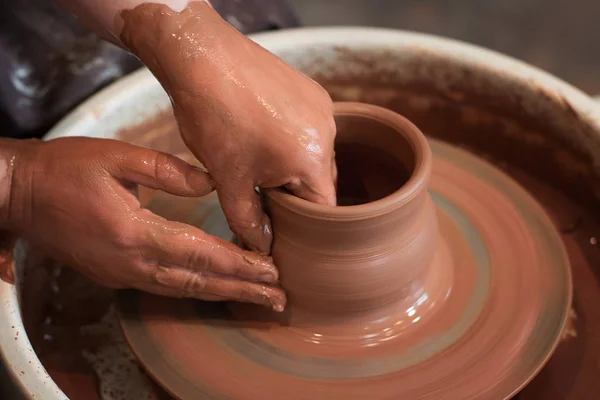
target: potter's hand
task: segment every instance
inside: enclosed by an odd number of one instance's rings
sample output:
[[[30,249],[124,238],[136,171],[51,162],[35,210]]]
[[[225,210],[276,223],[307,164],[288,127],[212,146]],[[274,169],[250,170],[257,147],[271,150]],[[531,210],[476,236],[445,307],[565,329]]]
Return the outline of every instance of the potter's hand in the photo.
[[[113,140],[78,138],[66,138],[47,142],[2,140],[0,146],[0,206],[1,229],[13,231],[29,239],[54,257],[100,283],[113,288],[136,288],[160,295],[215,300],[229,299],[263,304],[280,309],[286,300],[281,290],[267,285],[278,280],[277,272],[270,259],[238,248],[234,245],[185,224],[168,221],[141,207],[136,195],[137,184],[182,196],[204,196],[214,189],[209,175],[173,156]]]
[[[162,83],[171,96],[176,116],[184,141],[213,177],[222,206],[231,228],[249,248],[264,254],[269,253],[271,242],[270,221],[264,213],[255,187],[270,188],[283,186],[298,196],[313,202],[335,205],[333,148],[335,133],[332,100],[323,88],[241,34],[222,20],[214,10],[205,3],[195,3],[179,14],[164,6],[149,5],[123,13],[124,26],[120,36],[123,43],[142,58]],[[154,23],[162,29],[147,29]]]
[[[183,138],[196,157],[204,164],[214,179],[223,208],[231,227],[249,248],[265,254],[269,252],[271,241],[270,222],[263,212],[255,187],[270,188],[284,186],[298,196],[313,202],[335,205],[333,146],[335,131],[332,101],[323,88],[241,34],[223,20],[206,1],[170,0],[125,0],[117,2],[94,0],[60,0],[92,28],[136,54],[151,70],[170,94]]]

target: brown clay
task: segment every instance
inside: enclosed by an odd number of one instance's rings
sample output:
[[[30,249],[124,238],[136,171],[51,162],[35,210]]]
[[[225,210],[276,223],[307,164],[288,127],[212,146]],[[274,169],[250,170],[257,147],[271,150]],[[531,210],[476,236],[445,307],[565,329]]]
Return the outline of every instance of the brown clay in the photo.
[[[331,207],[306,203],[280,190],[266,193],[275,228],[274,256],[281,261],[281,279],[290,296],[290,304],[283,314],[267,314],[264,309],[238,304],[226,306],[166,299],[138,293],[123,293],[120,302],[124,332],[135,353],[153,377],[177,398],[223,397],[244,399],[271,398],[412,398],[428,396],[432,398],[511,397],[537,372],[557,345],[567,316],[571,293],[568,261],[559,237],[542,209],[521,187],[485,162],[461,150],[433,141],[433,163],[422,135],[401,117],[390,114],[392,129],[373,129],[373,124],[386,122],[371,117],[372,106],[336,104],[340,159],[349,159],[343,153],[362,137],[371,150],[361,155],[386,154],[377,158],[398,180],[381,177],[349,185],[346,174],[359,178],[368,171],[357,166],[339,172],[339,190],[352,189],[339,200],[351,204],[376,199],[368,203]],[[385,257],[361,271],[358,262],[346,270],[349,256],[378,250],[374,237],[384,231],[401,239],[398,248],[389,243],[389,258],[408,250],[401,230],[394,230],[404,223],[404,230],[413,229],[412,236],[430,238],[412,256],[413,264],[387,264]],[[376,210],[335,231],[336,225],[353,219],[355,210],[372,210]],[[343,114],[344,107],[369,115],[364,119]],[[386,204],[387,218],[376,219],[379,204]],[[410,210],[392,225],[385,224],[406,207]],[[430,167],[434,168],[429,188],[425,185]],[[383,140],[386,131],[397,139]],[[360,225],[371,217],[376,222]],[[337,256],[343,262],[331,263]]]
[[[431,264],[437,249],[438,237],[436,216],[427,188],[431,167],[431,153],[427,141],[419,129],[403,117],[384,108],[356,103],[336,103],[335,116],[338,132],[336,138],[336,153],[339,174],[337,197],[345,205],[336,207],[311,203],[280,190],[267,191],[266,197],[275,235],[272,253],[274,260],[280,271],[280,280],[292,304],[310,309],[314,313],[344,313],[371,310],[409,299],[408,309],[422,295]]]

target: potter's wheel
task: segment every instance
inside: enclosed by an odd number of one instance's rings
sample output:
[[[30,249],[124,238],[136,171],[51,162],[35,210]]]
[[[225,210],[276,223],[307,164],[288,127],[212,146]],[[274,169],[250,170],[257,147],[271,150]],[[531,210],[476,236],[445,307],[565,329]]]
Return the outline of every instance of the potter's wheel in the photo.
[[[212,398],[254,399],[258,398],[317,399],[438,398],[442,399],[503,398],[512,396],[530,380],[549,358],[560,338],[568,313],[571,297],[571,279],[568,261],[560,237],[543,210],[528,193],[502,172],[464,151],[436,141],[430,141],[434,159],[430,190],[437,210],[441,239],[440,252],[433,261],[439,264],[431,284],[451,283],[441,297],[431,298],[425,295],[412,307],[387,313],[395,317],[364,321],[331,321],[332,327],[307,324],[291,328],[274,321],[257,307],[171,299],[135,292],[123,292],[119,299],[123,329],[131,347],[150,374],[175,397],[185,399]],[[215,197],[209,197],[179,216],[212,234],[227,238],[231,236]],[[158,201],[149,207],[164,216],[169,204]]]

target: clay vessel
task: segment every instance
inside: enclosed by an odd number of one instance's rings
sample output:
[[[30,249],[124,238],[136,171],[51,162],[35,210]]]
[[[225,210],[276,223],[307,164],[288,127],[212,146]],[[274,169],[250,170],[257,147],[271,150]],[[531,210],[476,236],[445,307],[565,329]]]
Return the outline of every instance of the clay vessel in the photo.
[[[418,128],[402,116],[381,107],[358,103],[342,102],[334,104],[337,132],[335,148],[338,171],[338,206],[325,206],[305,201],[280,189],[268,191],[265,196],[267,208],[272,219],[274,238],[272,253],[274,260],[280,271],[281,283],[287,292],[290,306],[308,308],[314,312],[347,313],[374,309],[419,295],[435,252],[438,236],[435,210],[427,190],[431,167],[431,153],[427,140]]]

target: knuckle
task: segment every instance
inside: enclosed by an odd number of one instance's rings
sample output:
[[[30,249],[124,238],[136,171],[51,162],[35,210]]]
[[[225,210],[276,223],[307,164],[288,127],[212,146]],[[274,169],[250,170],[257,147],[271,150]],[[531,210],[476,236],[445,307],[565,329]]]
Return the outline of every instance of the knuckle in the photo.
[[[202,271],[206,271],[211,269],[211,259],[209,255],[203,247],[199,246],[192,250],[188,253],[185,259],[185,264],[183,267],[191,270]]]
[[[206,277],[201,273],[196,273],[188,271],[186,276],[182,281],[182,285],[180,289],[182,293],[188,296],[204,291],[206,284]]]
[[[113,239],[117,246],[121,248],[128,248],[137,247],[141,241],[142,231],[132,224],[127,224],[129,225],[121,226],[113,231]]]
[[[172,178],[175,173],[176,175],[176,168],[172,156],[162,152],[157,152],[155,156],[154,163],[154,178],[158,181],[167,181]]]
[[[287,189],[294,190],[300,188],[302,185],[302,179],[299,177],[294,177],[290,178],[286,186],[289,188]]]
[[[130,276],[135,277],[139,277],[143,280],[147,280],[148,275],[150,274],[153,269],[155,269],[158,262],[154,260],[145,260],[140,257],[133,256],[128,268]]]
[[[226,217],[229,226],[232,232],[239,235],[243,234],[257,224],[256,220],[246,216],[235,215]]]
[[[177,266],[158,265],[153,276],[153,281],[167,288],[174,292],[179,296],[184,297],[192,297],[204,291],[207,283],[207,278],[202,272],[190,271]]]

